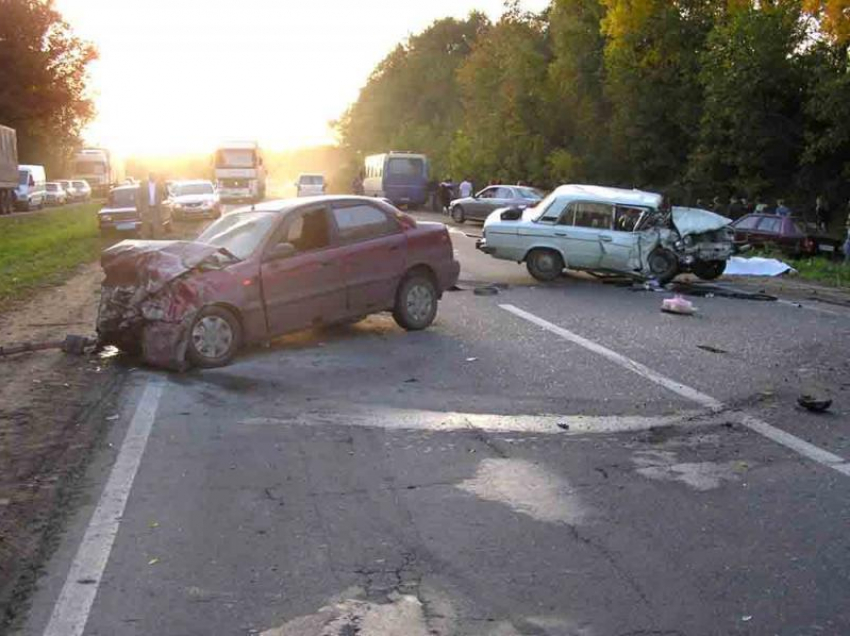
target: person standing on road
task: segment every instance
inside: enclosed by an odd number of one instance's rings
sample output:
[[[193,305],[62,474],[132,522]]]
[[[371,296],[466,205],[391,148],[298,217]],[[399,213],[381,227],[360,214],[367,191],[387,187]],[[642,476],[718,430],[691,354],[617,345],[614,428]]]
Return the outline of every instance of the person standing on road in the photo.
[[[850,201],[848,201],[847,208],[848,213],[847,218],[845,224],[846,236],[844,246],[843,244],[844,256],[845,256],[844,261],[845,265],[850,264]]]
[[[819,232],[827,233],[829,224],[829,208],[825,199],[821,194],[816,198],[815,209],[815,218],[818,230]]]
[[[442,213],[448,214],[449,212],[453,191],[453,184],[451,179],[447,179],[440,184],[439,190]]]
[[[461,183],[459,187],[459,198],[467,198],[471,196],[473,191],[473,185],[467,176]]]
[[[779,216],[792,216],[792,210],[786,206],[784,200],[778,199],[776,207],[775,214]]]
[[[142,222],[142,237],[148,239],[157,239],[161,237],[163,228],[162,229],[161,207],[166,198],[166,192],[163,182],[153,173],[149,173],[148,178],[140,184],[138,195],[138,208]]]

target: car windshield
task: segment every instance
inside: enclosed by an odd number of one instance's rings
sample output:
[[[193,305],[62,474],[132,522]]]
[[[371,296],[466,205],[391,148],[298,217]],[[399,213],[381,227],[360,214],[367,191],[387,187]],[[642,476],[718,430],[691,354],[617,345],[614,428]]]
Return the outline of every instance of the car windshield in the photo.
[[[423,160],[418,158],[393,158],[388,161],[388,173],[392,175],[415,176],[420,176],[424,174],[425,170],[425,165]]]
[[[299,180],[300,185],[322,185],[324,181],[323,177],[320,175],[302,175]]]
[[[175,196],[198,195],[213,194],[214,190],[211,183],[198,183],[194,184],[178,184],[173,187]]]
[[[110,207],[135,207],[136,203],[136,198],[137,188],[127,188],[129,189],[118,190],[114,190],[110,193],[109,200]]]
[[[543,192],[534,188],[522,187],[517,187],[516,190],[522,198],[526,199],[535,200],[541,200],[545,194]]]
[[[105,173],[105,167],[102,162],[86,161],[80,161],[75,164],[75,171],[80,174],[86,175],[91,174],[100,175]]]
[[[20,185],[26,185],[28,181],[28,179],[29,173],[25,170],[19,170],[18,175],[18,181]]]
[[[48,183],[46,187],[47,190],[52,192],[57,191],[58,191],[59,187],[58,184],[52,183]]]
[[[250,149],[221,149],[216,154],[216,167],[223,168],[253,168],[255,164],[255,151]]]
[[[275,225],[278,215],[271,212],[245,212],[226,215],[213,224],[198,237],[197,241],[224,248],[235,257],[241,260],[248,258],[259,246]]]
[[[73,187],[80,188],[84,188],[85,186],[85,182],[81,181],[73,181],[72,183]]]

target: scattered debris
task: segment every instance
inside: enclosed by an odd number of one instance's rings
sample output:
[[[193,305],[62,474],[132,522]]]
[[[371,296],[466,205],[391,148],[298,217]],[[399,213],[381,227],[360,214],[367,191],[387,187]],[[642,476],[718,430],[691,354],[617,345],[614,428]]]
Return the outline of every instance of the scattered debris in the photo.
[[[466,362],[475,362],[479,359],[476,357],[468,357],[467,359],[466,357]]]
[[[68,334],[64,340],[54,340],[39,342],[33,342],[21,343],[16,345],[0,346],[0,357],[22,353],[29,352],[53,349],[60,349],[66,353],[77,355],[81,355],[85,353],[86,349],[95,347],[97,343],[96,339],[83,336]]]
[[[404,383],[416,383],[420,381],[417,378],[413,377],[412,377],[404,381]]]
[[[798,404],[809,411],[819,413],[824,412],[830,408],[832,404],[832,400],[824,396],[816,396],[808,394],[803,394],[798,399]]]
[[[108,421],[115,421],[119,419],[121,417],[117,414],[113,415],[112,415],[105,418],[107,422]]]
[[[663,299],[661,310],[664,311],[662,312],[680,315],[692,315],[696,313],[696,309],[692,303],[678,294],[672,298]]]
[[[777,301],[777,297],[764,293],[764,291],[755,292],[751,292],[739,289],[723,284],[717,284],[698,282],[675,282],[669,286],[673,292],[684,295],[708,298],[720,297],[736,299],[762,301]]]
[[[558,422],[557,425],[560,429],[567,431],[570,430],[570,425],[566,423],[562,422]]]
[[[153,558],[148,561],[148,565],[154,565],[158,563],[159,562],[159,558]]]
[[[779,276],[789,273],[798,273],[791,266],[777,259],[756,257],[746,258],[738,256],[733,256],[727,262],[725,271],[725,275],[734,276],[763,276],[772,277]]]
[[[728,354],[728,351],[708,345],[697,345],[697,348],[709,352],[719,354]]]
[[[475,296],[490,296],[499,295],[500,291],[497,287],[493,285],[488,286],[476,287],[473,292]]]

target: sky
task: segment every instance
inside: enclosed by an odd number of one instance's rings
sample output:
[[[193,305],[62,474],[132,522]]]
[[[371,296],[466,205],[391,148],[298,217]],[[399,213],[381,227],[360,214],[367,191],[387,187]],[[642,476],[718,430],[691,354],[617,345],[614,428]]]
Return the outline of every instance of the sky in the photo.
[[[374,67],[397,43],[443,16],[463,17],[476,8],[497,19],[502,11],[503,0],[55,0],[55,5],[76,34],[95,43],[101,58],[91,66],[91,87],[99,115],[84,133],[87,144],[105,146],[120,154],[162,155],[210,151],[221,139],[257,139],[269,149],[284,149],[328,143],[334,140],[327,123],[339,117],[355,99]],[[549,0],[523,0],[524,8],[537,11],[547,6]]]

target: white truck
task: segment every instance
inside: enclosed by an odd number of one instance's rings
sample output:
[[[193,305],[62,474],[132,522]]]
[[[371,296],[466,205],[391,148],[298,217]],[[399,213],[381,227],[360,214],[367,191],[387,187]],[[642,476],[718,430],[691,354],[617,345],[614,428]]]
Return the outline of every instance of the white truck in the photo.
[[[0,125],[0,215],[12,213],[16,199],[14,193],[19,181],[16,133],[14,129]]]
[[[266,172],[260,147],[257,141],[232,141],[219,145],[215,152],[214,159],[214,175],[220,200],[224,202],[237,202],[241,201],[254,202],[262,201],[266,194]]]
[[[112,186],[120,182],[123,176],[118,163],[107,149],[101,148],[83,148],[75,154],[74,159],[72,180],[85,180],[91,188],[93,196],[104,197]]]

